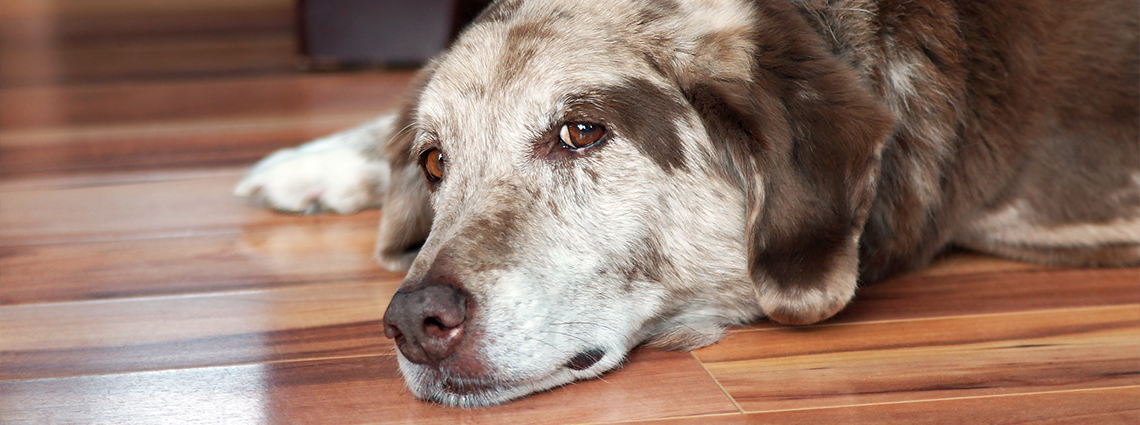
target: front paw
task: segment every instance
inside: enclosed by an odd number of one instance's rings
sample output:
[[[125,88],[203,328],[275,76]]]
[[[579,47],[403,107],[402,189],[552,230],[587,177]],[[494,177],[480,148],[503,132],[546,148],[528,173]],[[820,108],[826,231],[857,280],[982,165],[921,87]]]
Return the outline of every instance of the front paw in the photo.
[[[261,160],[234,189],[235,195],[248,198],[254,203],[276,210],[309,214],[324,211],[332,211],[343,214],[353,213],[363,209],[378,206],[387,184],[388,174],[388,164],[381,161],[371,161],[352,147],[329,143],[304,146],[280,150]]]

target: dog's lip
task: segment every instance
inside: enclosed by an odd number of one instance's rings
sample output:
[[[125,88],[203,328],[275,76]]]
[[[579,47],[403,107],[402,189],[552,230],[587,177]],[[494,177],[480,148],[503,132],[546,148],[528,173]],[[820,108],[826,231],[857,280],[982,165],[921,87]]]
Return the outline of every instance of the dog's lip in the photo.
[[[544,381],[549,379],[554,375],[525,379],[505,380],[486,378],[473,379],[437,375],[430,387],[434,387],[435,391],[429,391],[424,399],[430,401],[443,404],[469,407],[493,405],[524,396],[539,390],[553,387],[549,385],[543,385]]]
[[[557,369],[544,375],[521,379],[496,379],[492,377],[485,377],[475,378],[458,376],[444,372],[436,375],[435,380],[441,390],[457,395],[468,395],[512,389],[536,384],[541,382],[557,373]],[[598,348],[593,348],[579,353],[563,364],[561,367],[575,371],[580,371],[588,369],[596,365],[606,354],[605,350]],[[436,372],[442,372],[438,368]]]
[[[486,379],[469,379],[445,377],[439,379],[439,387],[441,390],[454,395],[465,396],[497,392],[508,389],[526,385],[529,381],[502,381]]]
[[[557,376],[561,370],[579,370],[564,365],[545,374],[532,376],[520,379],[505,379],[493,377],[469,378],[457,376],[432,368],[433,373],[429,380],[434,382],[433,386],[442,394],[468,400],[482,398],[499,399],[495,403],[523,396],[531,393],[538,389],[544,389],[552,386],[542,384]],[[450,404],[454,403],[445,401],[447,397],[434,399],[435,401]]]

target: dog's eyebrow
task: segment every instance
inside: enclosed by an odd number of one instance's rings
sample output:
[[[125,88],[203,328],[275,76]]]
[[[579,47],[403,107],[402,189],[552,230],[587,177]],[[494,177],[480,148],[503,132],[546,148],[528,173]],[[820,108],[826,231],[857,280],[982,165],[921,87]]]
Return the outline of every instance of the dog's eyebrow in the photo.
[[[413,141],[410,147],[409,152],[412,158],[418,158],[425,152],[434,147],[438,147],[438,138],[433,131],[428,131],[417,125],[415,124],[406,129],[411,136]]]

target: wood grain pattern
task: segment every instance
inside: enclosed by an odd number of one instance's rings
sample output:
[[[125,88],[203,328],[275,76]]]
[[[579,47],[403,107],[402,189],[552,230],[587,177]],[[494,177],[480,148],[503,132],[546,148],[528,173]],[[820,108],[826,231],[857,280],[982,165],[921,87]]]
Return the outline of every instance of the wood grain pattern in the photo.
[[[975,396],[1134,385],[1140,384],[1140,364],[1132,356],[1140,352],[1140,304],[1118,306],[973,316],[899,322],[817,326],[736,333],[718,345],[694,352],[709,371],[745,411],[753,412]]]
[[[22,88],[0,91],[0,178],[61,173],[151,170],[246,165],[279,148],[289,146],[364,122],[396,105],[412,72],[403,71],[390,73],[363,73],[350,77],[333,74],[256,78],[234,78],[195,83],[177,82]]]
[[[62,423],[81,418],[94,423],[151,423],[190,418],[199,423],[424,423],[428,424],[481,423],[569,423],[602,422],[735,412],[735,408],[688,354],[643,350],[635,352],[620,374],[612,374],[604,379],[581,382],[535,395],[510,404],[472,411],[417,402],[404,388],[392,356],[363,356],[301,361],[36,380],[25,382],[0,382],[0,405],[9,406],[7,418],[15,423]]]
[[[194,234],[192,229],[184,230],[191,236],[146,238],[76,243],[32,244],[0,247],[0,268],[6,272],[5,285],[0,286],[0,305],[104,299],[257,289],[313,283],[358,280],[399,280],[402,274],[383,271],[376,266],[372,254],[377,220],[375,211],[341,220],[314,220],[309,217],[292,217],[295,224],[247,231],[222,229],[218,234]]]
[[[1140,280],[1140,269],[1078,269],[1032,265],[1002,261],[1010,266],[1000,272],[977,273],[965,268],[961,274],[948,274],[941,272],[931,276],[921,272],[860,289],[851,305],[829,323],[842,323],[898,320],[1025,311],[1039,309],[1050,309],[1140,303],[1140,292],[1136,289]],[[956,257],[947,260],[953,263],[962,258]]]
[[[715,415],[687,418],[631,422],[639,424],[705,424],[714,423],[727,425],[742,424],[782,424],[791,425],[844,424],[848,425],[896,423],[903,424],[956,424],[981,423],[997,425],[1028,424],[1133,424],[1140,421],[1140,413],[1136,408],[1140,395],[1140,386],[1024,394],[1008,396],[976,397],[910,402],[847,406],[834,408],[808,409],[760,413]]]
[[[97,84],[58,87],[52,86],[8,89],[0,93],[0,120],[6,135],[23,136],[22,143],[61,142],[47,136],[61,133],[66,127],[88,130],[152,122],[175,124],[208,120],[205,124],[217,125],[241,119],[271,118],[277,120],[297,119],[302,117],[377,114],[394,105],[403,93],[403,87],[411,77],[411,71],[380,73],[364,72],[346,75],[338,74],[297,74],[278,76],[215,79],[203,81],[182,81],[139,83]]]
[[[265,290],[103,300],[95,302],[73,302],[2,306],[0,312],[6,323],[0,335],[5,343],[0,355],[5,365],[0,380],[38,378],[264,362],[332,356],[391,354],[393,346],[384,336],[380,323],[384,309],[399,283],[399,278],[381,281],[329,283]]]
[[[251,206],[228,193],[241,174],[240,170],[210,173],[168,174],[154,180],[106,177],[75,179],[73,185],[57,179],[0,185],[0,269],[5,271],[5,285],[0,286],[0,305],[193,293],[274,287],[316,282],[396,278],[401,275],[378,269],[372,257],[379,212],[369,211],[350,216],[308,216],[273,214]],[[47,216],[36,211],[58,211]]]
[[[216,36],[184,36],[164,37],[160,34],[132,35],[111,40],[99,40],[73,43],[46,56],[33,45],[11,43],[0,54],[0,86],[27,87],[48,83],[120,82],[127,79],[156,81],[178,76],[184,78],[201,78],[221,76],[264,75],[286,75],[293,72],[299,62],[293,38],[289,28],[290,14],[274,15],[276,21],[285,24],[268,31],[231,33],[220,39]],[[6,25],[17,26],[10,20],[0,19],[0,28]],[[122,63],[142,64],[125,70]],[[164,19],[168,23],[177,25],[179,20]],[[115,21],[102,24],[114,28]]]
[[[158,2],[139,0],[103,0],[96,2],[77,0],[8,0],[0,4],[0,87],[21,87],[53,84],[57,85],[130,80],[137,81],[213,77],[241,74],[276,74],[291,72],[296,65],[291,4],[289,0],[194,1],[190,0],[173,0]]]
[[[80,423],[776,423],[1059,423],[1132,424],[1140,422],[1140,269],[1072,269],[1020,263],[965,253],[949,254],[924,271],[860,289],[854,303],[833,320],[809,327],[785,327],[763,322],[733,329],[724,342],[689,354],[637,348],[623,367],[596,380],[577,383],[488,409],[455,409],[417,402],[404,387],[380,323],[384,308],[403,276],[378,269],[371,257],[378,211],[346,216],[277,215],[246,204],[229,193],[248,164],[270,151],[361,122],[397,104],[411,71],[304,74],[292,70],[290,2],[284,0],[60,1],[0,1],[0,422],[7,424]]]
[[[4,202],[0,204],[0,245],[16,245],[98,241],[128,239],[155,238],[240,231],[245,226],[255,227],[291,219],[287,216],[253,210],[229,193],[237,176],[220,176],[200,179],[132,182],[118,185],[64,188],[53,190],[4,192]]]

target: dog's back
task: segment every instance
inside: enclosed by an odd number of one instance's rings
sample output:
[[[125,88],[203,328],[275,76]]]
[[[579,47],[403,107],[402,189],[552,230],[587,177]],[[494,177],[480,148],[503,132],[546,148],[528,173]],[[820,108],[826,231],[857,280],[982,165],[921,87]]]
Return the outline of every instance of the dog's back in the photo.
[[[871,2],[800,1],[807,21],[834,43],[833,49],[859,67],[898,120],[896,132],[884,148],[878,189],[861,243],[861,269],[865,280],[872,281],[923,265],[941,250],[954,245],[1020,259],[1042,262],[1094,265],[1134,264],[1140,256],[1136,241],[1140,238],[1140,55],[1138,20],[1140,5],[1133,1],[887,1]],[[871,3],[877,3],[877,17],[860,16]]]

